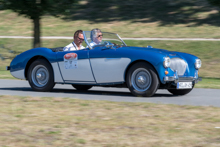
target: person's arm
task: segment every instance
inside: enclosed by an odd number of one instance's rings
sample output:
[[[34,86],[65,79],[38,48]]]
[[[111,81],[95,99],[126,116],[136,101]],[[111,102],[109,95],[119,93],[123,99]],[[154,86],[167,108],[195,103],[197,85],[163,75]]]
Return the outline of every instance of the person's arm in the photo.
[[[72,46],[73,48],[73,44],[72,43],[68,45],[63,48],[63,51],[70,51],[71,49]]]

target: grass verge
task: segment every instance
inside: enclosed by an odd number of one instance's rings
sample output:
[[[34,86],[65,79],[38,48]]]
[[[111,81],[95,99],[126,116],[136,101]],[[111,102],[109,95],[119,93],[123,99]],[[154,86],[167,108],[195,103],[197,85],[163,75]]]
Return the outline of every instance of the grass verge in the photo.
[[[3,71],[0,70],[0,79],[17,79],[13,77],[10,73],[10,71],[5,71],[7,70]]]
[[[220,78],[203,78],[202,81],[198,82],[195,86],[195,88],[207,88],[216,89],[220,89]]]
[[[218,117],[220,114],[220,108],[212,107],[185,106],[169,105],[145,103],[135,103],[119,102],[121,103],[102,101],[89,101],[65,98],[52,98],[5,96],[0,96],[0,117],[0,144],[3,146],[43,146],[47,147],[52,146],[84,146],[109,147],[118,146],[116,147],[133,146],[139,147],[146,146],[150,147],[161,146],[166,147],[189,146],[201,146],[203,147],[218,146],[220,135],[220,120]]]

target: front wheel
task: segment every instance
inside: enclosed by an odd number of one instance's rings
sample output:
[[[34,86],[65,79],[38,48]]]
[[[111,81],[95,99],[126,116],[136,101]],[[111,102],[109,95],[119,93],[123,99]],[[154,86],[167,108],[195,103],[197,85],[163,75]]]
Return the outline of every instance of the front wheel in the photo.
[[[29,83],[32,88],[33,89],[37,91],[48,91],[52,90],[55,84],[54,81],[54,76],[52,68],[50,64],[44,59],[37,59],[39,60],[35,60],[30,66],[28,70],[28,79]]]
[[[134,64],[128,71],[126,78],[127,87],[128,87],[132,94],[136,96],[149,97],[155,94],[159,85],[159,81],[155,70],[154,69],[150,64],[144,62],[141,62]]]

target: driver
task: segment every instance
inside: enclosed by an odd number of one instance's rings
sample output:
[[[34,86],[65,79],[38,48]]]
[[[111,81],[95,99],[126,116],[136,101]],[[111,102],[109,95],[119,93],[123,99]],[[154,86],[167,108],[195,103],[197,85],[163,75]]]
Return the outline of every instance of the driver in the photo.
[[[95,45],[99,45],[102,41],[103,34],[102,33],[100,29],[96,28],[96,29],[91,30],[91,34],[90,37],[92,41],[91,41],[90,45],[93,47]]]
[[[83,31],[81,30],[77,30],[74,34],[74,41],[65,47],[64,46],[63,51],[80,50],[85,48],[86,47],[82,46],[82,42],[84,41]]]

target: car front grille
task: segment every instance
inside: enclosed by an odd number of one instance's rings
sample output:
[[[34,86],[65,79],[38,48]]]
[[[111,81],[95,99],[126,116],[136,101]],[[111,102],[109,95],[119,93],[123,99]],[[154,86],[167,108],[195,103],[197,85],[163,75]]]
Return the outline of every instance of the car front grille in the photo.
[[[184,75],[184,74],[186,70],[187,64],[183,59],[177,58],[172,58],[171,61],[170,67],[172,71],[178,70],[177,71],[178,75],[180,75],[180,76]]]

